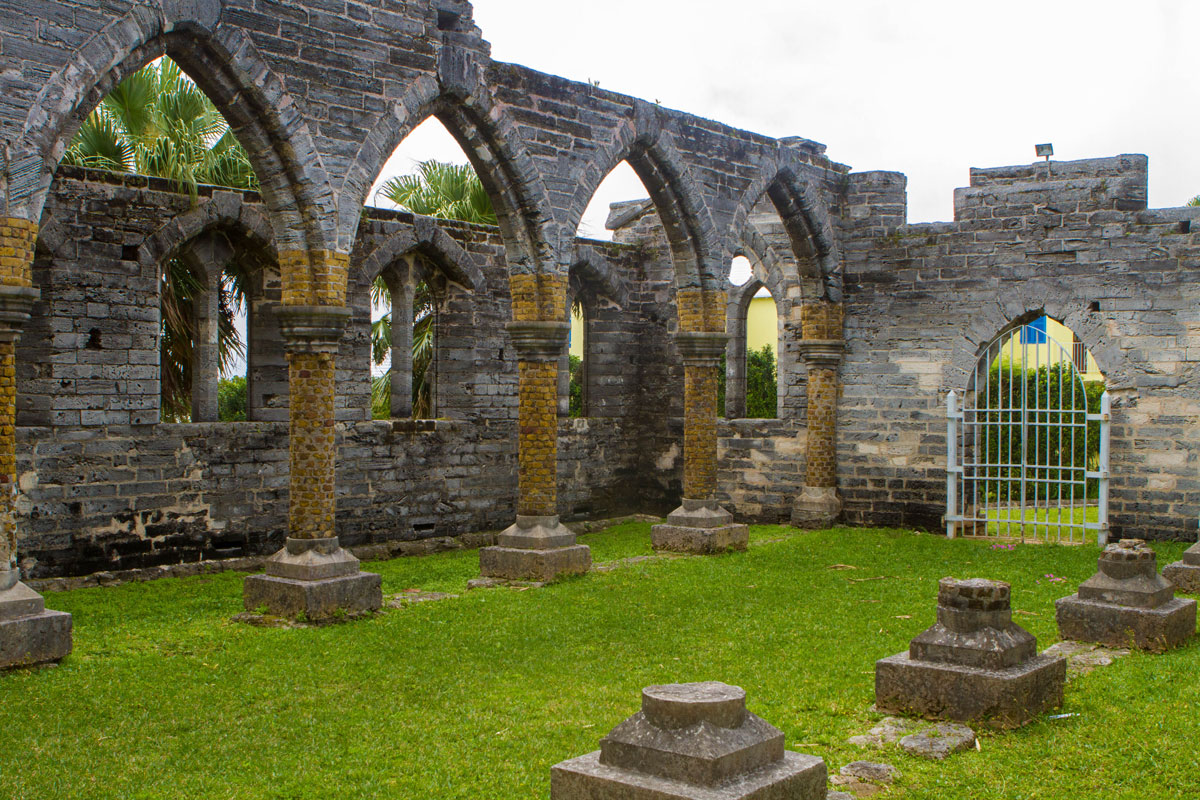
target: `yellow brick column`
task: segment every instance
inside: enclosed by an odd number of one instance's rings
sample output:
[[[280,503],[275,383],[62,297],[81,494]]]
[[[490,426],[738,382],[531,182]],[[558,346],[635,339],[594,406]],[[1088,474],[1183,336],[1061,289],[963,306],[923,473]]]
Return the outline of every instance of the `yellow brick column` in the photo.
[[[652,527],[652,545],[657,550],[705,554],[745,548],[748,540],[748,527],[733,522],[732,514],[717,503],[717,398],[720,360],[726,349],[725,319],[727,298],[724,292],[681,288],[677,293],[679,328],[676,343],[684,368],[684,402],[683,495],[680,506],[668,516],[666,523]]]
[[[561,524],[557,511],[557,391],[559,360],[569,334],[569,323],[565,320],[567,279],[563,274],[516,273],[510,276],[513,321],[506,326],[518,359],[518,489],[516,522],[497,537],[497,546],[480,550],[481,585],[497,581],[550,581],[562,575],[585,573],[591,565],[590,548],[577,544],[574,533]]]
[[[838,372],[844,346],[842,333],[843,308],[840,304],[823,301],[805,303],[801,310],[802,340],[798,343],[807,367],[807,440],[805,485],[793,508],[792,524],[799,527],[829,527],[841,513],[842,502],[837,493],[837,450],[836,427],[837,403],[840,392]]]
[[[20,573],[17,562],[16,467],[16,342],[39,294],[32,286],[32,266],[38,225],[22,219],[0,219],[0,668],[60,660],[70,652],[72,645],[72,619],[70,614],[45,609],[42,597],[20,581]]]
[[[278,312],[289,368],[289,531],[283,548],[268,559],[264,575],[249,576],[244,583],[244,604],[248,611],[264,611],[272,615],[316,620],[377,610],[382,605],[381,576],[360,571],[358,559],[341,547],[336,532],[336,478],[335,373],[336,353],[351,312],[344,304],[348,259],[342,254],[321,251],[306,253],[280,253],[285,303]]]

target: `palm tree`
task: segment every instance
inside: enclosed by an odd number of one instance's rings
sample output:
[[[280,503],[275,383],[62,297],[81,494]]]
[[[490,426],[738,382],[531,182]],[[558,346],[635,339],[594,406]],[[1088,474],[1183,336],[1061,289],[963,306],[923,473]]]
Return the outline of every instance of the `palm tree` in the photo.
[[[390,178],[375,194],[415,214],[493,226],[497,224],[497,218],[482,183],[474,169],[468,164],[457,165],[433,160],[418,162],[416,173]],[[413,375],[413,417],[427,417],[432,411],[431,388],[425,377],[433,355],[435,303],[432,291],[425,282],[419,282],[414,290],[412,353]],[[390,352],[391,330],[391,310],[372,324],[372,359],[376,366],[382,365]],[[372,380],[372,414],[377,418],[390,416],[391,365],[388,370]],[[390,291],[381,276],[371,287],[372,305],[390,306]]]
[[[63,155],[63,163],[111,171],[142,174],[169,179],[176,188],[195,198],[200,183],[246,190],[258,189],[258,183],[247,154],[211,101],[173,61],[165,57],[142,68],[121,82],[88,117]],[[194,339],[193,306],[205,289],[181,261],[172,258],[164,267],[161,286],[161,402],[164,420],[175,421],[189,419]],[[237,359],[244,356],[245,348],[233,320],[245,304],[246,275],[239,270],[226,270],[219,287],[219,349],[221,373],[225,374]]]

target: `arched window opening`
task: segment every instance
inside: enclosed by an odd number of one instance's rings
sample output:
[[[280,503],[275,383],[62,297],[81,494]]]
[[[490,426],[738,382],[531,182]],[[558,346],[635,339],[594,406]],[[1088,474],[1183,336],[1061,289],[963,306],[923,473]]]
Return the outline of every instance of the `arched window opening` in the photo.
[[[497,225],[497,217],[484,186],[460,145],[436,117],[430,117],[414,129],[397,147],[379,175],[368,196],[368,203],[377,207],[404,210],[420,215],[487,225]]]
[[[155,59],[119,83],[87,117],[63,154],[62,164],[165,178],[177,189],[196,197],[200,183],[252,191],[260,186],[247,154],[214,104],[170,57]],[[160,275],[160,418],[164,421],[205,421],[246,418],[245,339],[239,317],[245,317],[244,272],[231,262],[229,271],[197,263],[200,253],[181,253],[163,263]],[[231,382],[217,388],[221,377]]]
[[[385,270],[373,284],[371,290],[372,320],[371,340],[372,350],[372,416],[377,419],[398,418],[433,418],[436,414],[437,392],[437,339],[439,298],[444,295],[445,280],[419,254],[410,254]]]
[[[729,418],[775,418],[779,416],[779,371],[780,319],[773,296],[759,279],[746,279],[733,295],[730,312],[732,318],[729,326],[732,333],[725,357],[726,363],[721,375],[723,385],[719,385],[719,395],[723,394],[724,406],[719,402],[719,413]]]
[[[437,404],[437,320],[445,277],[431,270],[428,262],[416,255],[402,259],[402,264],[379,275],[371,289],[372,415],[376,418],[434,417]],[[369,193],[368,202],[376,207],[403,210],[419,215],[494,226],[498,220],[485,187],[458,142],[436,117],[430,117],[414,129],[395,149]]]
[[[742,254],[732,259],[729,274],[729,280],[732,285],[736,287],[744,286],[753,276],[752,266],[748,258]]]
[[[164,262],[160,286],[160,341],[161,419],[165,422],[233,422],[259,419],[264,397],[258,384],[270,368],[264,362],[271,357],[261,334],[274,317],[265,307],[264,286],[272,262],[262,250],[231,231],[212,230],[196,237]],[[286,370],[277,364],[274,371]]]
[[[1105,381],[1097,363],[1072,330],[1060,322],[1039,312],[1008,328],[981,351],[961,401],[961,416],[951,416],[952,427],[958,425],[953,452],[961,467],[948,515],[952,527],[970,535],[1075,542],[1092,541],[1104,531],[1101,483],[1107,466],[1101,464],[1102,412]]]
[[[747,310],[746,321],[746,417],[764,419],[778,417],[778,372],[777,357],[779,350],[778,315],[775,301],[770,292],[764,287],[754,293]]]
[[[650,206],[649,192],[628,161],[621,161],[613,168],[599,185],[589,202],[580,220],[576,235],[581,238],[611,241],[616,230],[630,223]]]
[[[560,379],[565,376],[567,380],[564,409],[564,393],[560,390],[560,415],[576,418],[589,416],[589,391],[588,370],[589,364],[588,331],[589,315],[587,307],[581,298],[576,297],[570,305],[570,328],[567,351],[567,368],[559,371]]]

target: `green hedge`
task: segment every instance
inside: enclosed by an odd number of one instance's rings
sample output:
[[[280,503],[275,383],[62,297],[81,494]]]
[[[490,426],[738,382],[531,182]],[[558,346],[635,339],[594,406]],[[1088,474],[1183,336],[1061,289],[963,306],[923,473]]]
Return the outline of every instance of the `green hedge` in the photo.
[[[1084,468],[1095,469],[1099,458],[1099,421],[1086,421],[1086,413],[1098,413],[1105,386],[1103,382],[1084,383],[1081,390],[1074,370],[1068,362],[1031,369],[1019,369],[998,361],[990,369],[986,388],[977,391],[974,400],[977,408],[975,434],[982,430],[987,434],[976,440],[973,460],[985,464],[979,471],[979,477],[985,480],[987,498],[991,501],[1017,500],[1021,495],[1020,465],[1024,460],[1027,476],[1048,477],[1050,482],[1038,481],[1037,497],[1028,499],[1056,500],[1071,493],[1069,481],[1075,484],[1075,497],[1081,497],[1080,487],[1085,483]],[[1095,498],[1098,488],[1095,479],[1087,479],[1085,496]],[[1067,429],[1052,426],[1071,423],[1081,426]]]

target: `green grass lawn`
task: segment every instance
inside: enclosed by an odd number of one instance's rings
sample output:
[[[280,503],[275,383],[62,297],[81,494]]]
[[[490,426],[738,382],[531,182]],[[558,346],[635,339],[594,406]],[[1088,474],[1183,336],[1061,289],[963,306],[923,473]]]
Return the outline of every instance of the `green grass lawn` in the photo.
[[[1095,571],[1095,546],[993,548],[989,543],[883,530],[804,531],[754,526],[748,553],[641,561],[537,590],[492,589],[386,611],[373,619],[316,629],[261,629],[228,621],[241,607],[241,575],[227,574],[50,594],[48,604],[75,614],[75,652],[59,667],[0,674],[0,798],[403,798],[407,800],[547,798],[551,764],[596,749],[600,736],[637,709],[643,685],[718,679],[746,688],[750,709],[786,732],[788,745],[825,758],[832,771],[854,759],[888,760],[903,773],[891,794],[933,800],[1044,798],[1180,798],[1200,796],[1200,654],[1194,644],[1165,655],[1132,655],[1069,683],[1064,711],[1078,716],[1035,722],[1020,731],[982,735],[981,748],[938,763],[856,749],[844,742],[873,725],[873,662],[904,649],[910,638],[933,622],[937,579],[947,575],[1011,580],[1017,618],[1045,647],[1056,641],[1053,602]],[[477,553],[468,551],[365,565],[383,575],[385,594],[412,588],[459,593],[477,572]],[[649,553],[649,525],[634,523],[583,537],[599,562]],[[1156,545],[1161,564],[1177,559],[1184,545]]]
[[[1022,532],[1022,512],[1020,508],[993,508],[987,510],[987,518],[998,522],[988,522],[987,534],[1004,538],[1024,538],[1028,540],[1050,541],[1067,544],[1096,543],[1097,532],[1079,527],[1086,523],[1097,523],[1099,519],[1099,508],[1095,505],[1084,505],[1080,499],[1075,506],[1053,507],[1032,507],[1024,509],[1024,532]]]

